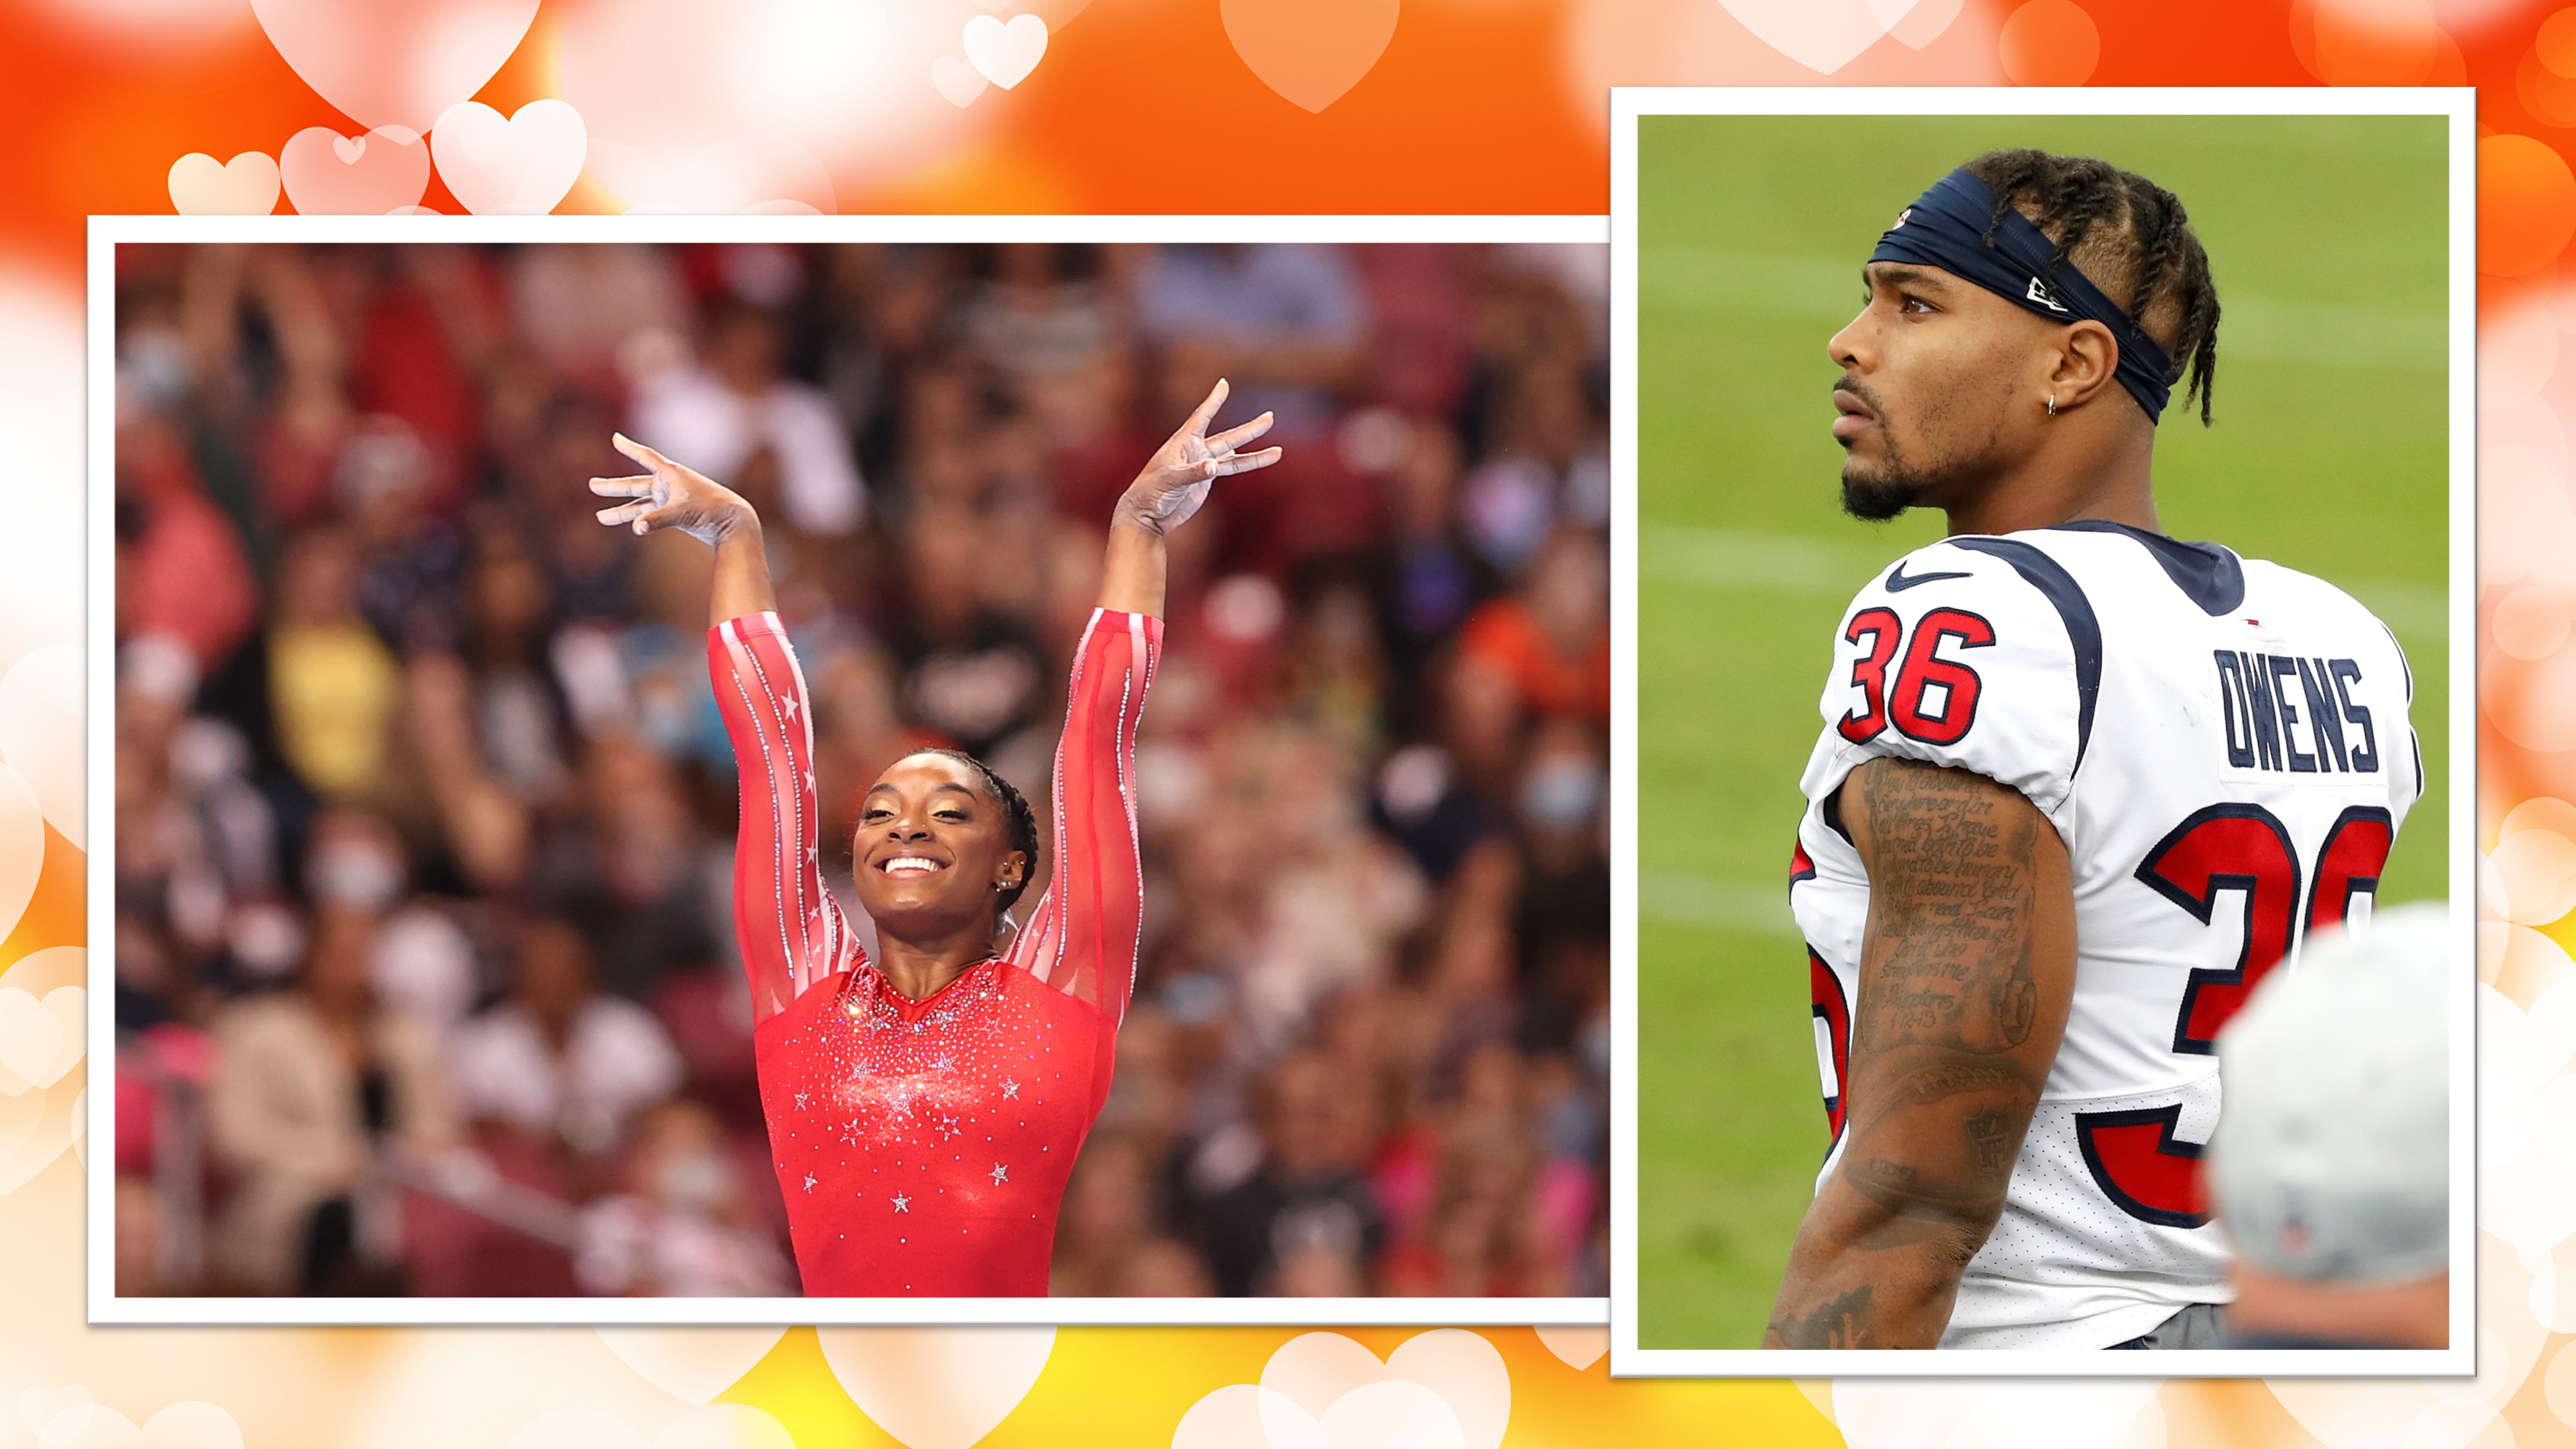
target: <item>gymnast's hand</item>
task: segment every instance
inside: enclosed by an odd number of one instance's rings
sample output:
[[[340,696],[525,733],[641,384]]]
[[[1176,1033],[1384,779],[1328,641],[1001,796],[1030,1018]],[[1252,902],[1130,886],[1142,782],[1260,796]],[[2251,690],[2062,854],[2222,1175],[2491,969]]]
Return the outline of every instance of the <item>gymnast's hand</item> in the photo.
[[[595,513],[604,526],[630,526],[638,536],[671,527],[713,547],[745,529],[756,529],[759,521],[751,505],[737,494],[692,469],[676,463],[657,452],[618,433],[612,443],[622,453],[651,470],[647,474],[616,478],[591,478],[589,487],[597,496],[637,500]]]
[[[1216,478],[1259,469],[1278,461],[1283,451],[1276,446],[1245,454],[1236,450],[1267,432],[1275,418],[1268,412],[1211,438],[1205,429],[1229,393],[1229,384],[1222,378],[1188,420],[1153,455],[1119,501],[1113,522],[1130,523],[1159,538],[1184,522],[1202,507]]]

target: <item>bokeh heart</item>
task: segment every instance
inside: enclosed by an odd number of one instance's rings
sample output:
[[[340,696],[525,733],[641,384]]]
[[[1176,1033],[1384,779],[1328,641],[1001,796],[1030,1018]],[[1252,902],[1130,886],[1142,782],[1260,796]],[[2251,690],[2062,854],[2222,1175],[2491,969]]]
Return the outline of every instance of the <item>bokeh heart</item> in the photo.
[[[933,87],[950,103],[961,108],[971,105],[986,89],[988,83],[982,74],[971,65],[951,57],[944,56],[933,60],[930,71]]]
[[[595,1327],[594,1332],[617,1357],[658,1388],[693,1405],[704,1406],[743,1377],[766,1356],[784,1336],[785,1328],[741,1327]]]
[[[1609,1346],[1608,1328],[1598,1325],[1542,1325],[1534,1328],[1534,1332],[1551,1354],[1577,1371],[1587,1370],[1607,1353]]]
[[[1511,1390],[1509,1372],[1498,1350],[1479,1334],[1464,1329],[1440,1329],[1409,1338],[1382,1362],[1361,1344],[1339,1333],[1302,1334],[1277,1350],[1265,1366],[1260,1386],[1283,1398],[1325,1429],[1327,1443],[1350,1437],[1358,1425],[1384,1423],[1396,1444],[1422,1432],[1429,1419],[1419,1398],[1386,1387],[1401,1384],[1432,1395],[1454,1422],[1462,1449],[1498,1449],[1509,1421]],[[1364,1390],[1371,1390],[1350,1410],[1341,1407]],[[1274,1443],[1284,1428],[1293,1437],[1296,1430],[1283,1423],[1273,1429]],[[1264,1419],[1279,1419],[1275,1404]]]
[[[1373,68],[1393,37],[1400,10],[1400,0],[1221,0],[1220,16],[1235,51],[1266,86],[1301,108],[1318,113],[1337,101]]]
[[[1035,15],[1022,14],[1005,23],[990,15],[970,17],[963,28],[962,43],[969,61],[983,77],[1006,90],[1012,88],[1032,72],[1046,51],[1048,35],[1046,22]]]
[[[1841,69],[1905,20],[1922,0],[1720,0],[1724,9],[1765,44],[1821,75],[1829,75]]]
[[[31,1088],[51,1088],[82,1058],[86,991],[80,986],[58,987],[40,999],[16,987],[0,987],[0,1093],[17,1096]]]
[[[190,153],[172,164],[166,185],[175,211],[185,215],[266,215],[274,210],[280,191],[280,175],[275,161],[264,153],[244,152],[223,163],[206,153]]]
[[[425,193],[431,169],[430,147],[422,136],[404,127],[378,127],[352,139],[326,127],[309,127],[290,138],[280,154],[281,177],[287,197],[300,214],[384,215],[417,205]]]
[[[910,1449],[969,1449],[1002,1422],[1034,1386],[1052,1352],[1056,1330],[1051,1327],[996,1326],[992,1327],[858,1327],[818,1329],[819,1345],[834,1375],[853,1402],[873,1423]]]
[[[47,1423],[57,1414],[73,1406],[92,1402],[92,1395],[84,1385],[70,1384],[58,1389],[48,1389],[40,1385],[29,1386],[19,1393],[15,1405],[19,1418],[30,1436],[40,1434]]]
[[[468,100],[442,112],[430,138],[438,173],[458,202],[474,214],[532,215],[550,213],[578,180],[587,150],[586,130],[578,113],[564,101],[548,99],[528,103],[506,120],[496,109]]]
[[[450,107],[471,97],[499,70],[525,37],[539,7],[539,0],[251,0],[260,25],[289,66],[331,104],[366,127],[402,126],[423,133]]]
[[[50,1419],[36,1439],[37,1449],[244,1449],[244,1436],[228,1411],[205,1401],[187,1401],[167,1406],[150,1417],[140,1429],[120,1413],[92,1402],[67,1407]]]

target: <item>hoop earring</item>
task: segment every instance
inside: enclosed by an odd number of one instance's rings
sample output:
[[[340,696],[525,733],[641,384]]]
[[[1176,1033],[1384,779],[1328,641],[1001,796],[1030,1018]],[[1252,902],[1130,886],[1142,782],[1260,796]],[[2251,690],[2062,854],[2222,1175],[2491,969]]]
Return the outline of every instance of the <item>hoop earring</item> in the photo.
[[[2057,414],[2054,395],[2050,394],[2047,398],[2046,404],[2049,417],[2055,417]]]

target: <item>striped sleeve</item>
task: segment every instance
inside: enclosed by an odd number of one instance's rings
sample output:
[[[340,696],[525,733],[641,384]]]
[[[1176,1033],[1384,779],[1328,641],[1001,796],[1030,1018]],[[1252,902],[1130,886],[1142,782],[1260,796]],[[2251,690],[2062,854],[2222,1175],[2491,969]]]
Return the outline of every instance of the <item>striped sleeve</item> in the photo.
[[[733,919],[758,1021],[779,1011],[812,985],[859,963],[861,950],[821,876],[810,698],[794,653],[775,613],[762,613],[729,620],[709,630],[709,672],[737,761],[739,785],[739,820],[734,876]]]
[[[1135,976],[1142,915],[1142,885],[1134,773],[1136,732],[1162,640],[1162,621],[1151,616],[1095,610],[1083,636],[1072,670],[1066,721],[1056,756],[1053,780],[1054,830],[1051,883],[1011,947],[1010,958],[1041,981],[1098,1006],[1114,1024],[1123,1017]]]

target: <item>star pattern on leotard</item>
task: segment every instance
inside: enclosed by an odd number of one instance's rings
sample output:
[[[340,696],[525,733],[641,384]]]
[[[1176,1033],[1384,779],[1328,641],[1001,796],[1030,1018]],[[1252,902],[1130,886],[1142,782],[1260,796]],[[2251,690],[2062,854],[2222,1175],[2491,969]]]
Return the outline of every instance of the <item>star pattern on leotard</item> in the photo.
[[[798,1110],[806,1110],[810,1104],[810,1091],[800,1090],[793,1095]]]
[[[818,1182],[817,1176],[809,1172],[803,1179],[803,1191],[810,1193],[814,1190]]]
[[[1007,1179],[1007,1166],[997,1162],[990,1171],[989,1175],[995,1185],[1002,1185]]]
[[[891,1200],[894,1212],[908,1214],[910,1199],[899,1192]]]
[[[1015,1080],[1006,1077],[1002,1083],[1003,1095],[1004,1099],[1016,1099],[1019,1091],[1019,1083]]]

